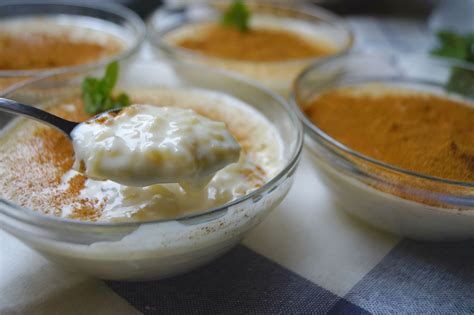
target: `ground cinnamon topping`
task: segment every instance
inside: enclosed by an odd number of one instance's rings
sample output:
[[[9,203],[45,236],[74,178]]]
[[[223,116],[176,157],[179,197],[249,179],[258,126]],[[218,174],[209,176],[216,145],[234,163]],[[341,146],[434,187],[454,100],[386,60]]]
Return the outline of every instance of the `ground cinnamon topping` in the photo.
[[[34,135],[37,140],[42,142],[41,149],[41,154],[37,155],[38,163],[44,164],[47,163],[51,163],[58,169],[58,173],[64,173],[71,168],[74,161],[74,151],[70,141],[67,136],[56,130],[49,128],[42,128],[35,131],[35,135]]]
[[[81,199],[80,194],[87,178],[79,174],[69,179],[67,187],[61,188],[62,179],[66,172],[70,170],[74,161],[74,154],[71,142],[64,134],[55,129],[47,127],[38,123],[32,124],[20,124],[16,127],[15,136],[6,138],[6,143],[1,144],[5,151],[0,152],[0,191],[3,197],[18,202],[21,206],[34,209],[47,214],[61,215],[62,207],[67,204],[72,206],[72,216],[78,219],[89,220],[96,220],[100,215],[102,207],[97,200]],[[60,107],[54,108],[53,113],[67,119],[79,121],[89,118],[82,110],[82,102],[75,102],[74,111],[68,111]]]
[[[68,181],[69,186],[68,187],[68,192],[72,194],[73,195],[77,196],[80,192],[85,186],[85,182],[87,179],[85,176],[81,175],[76,175]]]
[[[122,48],[118,42],[111,41],[105,44],[86,41],[78,41],[70,39],[67,33],[60,36],[47,34],[34,33],[18,36],[14,36],[7,34],[0,34],[0,70],[17,70],[40,69],[62,67],[82,64],[97,60],[118,53]]]
[[[76,204],[70,216],[71,219],[75,219],[91,221],[95,221],[99,219],[102,213],[103,208],[106,201],[100,202],[96,200],[81,199]]]
[[[217,25],[211,25],[203,33],[196,36],[181,39],[177,43],[178,46],[211,56],[229,59],[251,61],[281,61],[324,56],[329,55],[334,53],[334,49],[326,44],[309,41],[296,33],[283,30],[269,29],[261,29],[253,28],[246,32],[242,32],[234,28]]]
[[[474,182],[474,108],[461,101],[426,93],[397,93],[396,91],[378,94],[361,92],[357,93],[342,90],[323,93],[307,107],[306,113],[316,126],[335,139],[350,148],[372,158],[409,170],[436,177],[459,181]]]

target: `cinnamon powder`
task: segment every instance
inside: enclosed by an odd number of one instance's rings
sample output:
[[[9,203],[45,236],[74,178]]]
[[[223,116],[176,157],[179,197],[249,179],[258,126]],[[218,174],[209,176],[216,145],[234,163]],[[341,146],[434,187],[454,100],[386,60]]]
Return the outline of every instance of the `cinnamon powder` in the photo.
[[[314,124],[337,141],[356,151],[374,159],[409,170],[436,177],[457,181],[474,182],[474,108],[461,101],[428,93],[397,93],[396,91],[378,94],[361,92],[357,93],[341,90],[334,90],[322,94],[310,104],[305,111]]]
[[[79,192],[84,188],[86,177],[79,174],[70,178],[66,189],[61,188],[62,178],[71,168],[74,161],[74,151],[70,140],[61,132],[38,123],[29,124],[19,124],[11,135],[2,140],[2,150],[0,154],[0,194],[9,200],[13,200],[24,207],[31,208],[46,214],[52,214],[60,216],[64,205],[71,205],[71,218],[93,221],[99,219],[103,206],[96,200],[82,199]],[[88,118],[82,109],[82,102],[74,101],[74,111],[66,110],[60,106],[53,108],[51,112],[64,118],[75,121],[82,121]]]
[[[104,44],[86,41],[72,41],[66,31],[63,35],[54,35],[38,33],[25,34],[21,36],[14,36],[4,33],[0,35],[0,70],[17,70],[40,69],[78,65],[94,61],[117,53],[122,49],[122,45],[111,40]]]
[[[246,32],[242,32],[234,28],[215,24],[208,27],[198,36],[189,37],[181,39],[177,42],[177,46],[204,54],[210,56],[228,59],[250,61],[284,61],[297,59],[318,57],[330,55],[334,53],[334,48],[326,44],[307,40],[296,33],[283,30],[269,29],[251,29]]]

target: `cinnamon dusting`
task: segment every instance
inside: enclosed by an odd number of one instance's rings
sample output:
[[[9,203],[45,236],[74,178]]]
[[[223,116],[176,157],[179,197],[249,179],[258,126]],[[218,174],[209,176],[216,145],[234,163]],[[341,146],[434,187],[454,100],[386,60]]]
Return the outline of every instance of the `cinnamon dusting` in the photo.
[[[334,53],[334,48],[326,44],[307,40],[298,34],[290,31],[265,28],[253,28],[246,32],[241,32],[235,28],[223,26],[216,24],[210,26],[197,36],[188,37],[178,40],[177,46],[204,54],[210,56],[228,59],[260,62],[271,61],[283,61],[318,57],[330,55]]]
[[[404,169],[431,176],[455,181],[474,182],[474,108],[463,101],[427,93],[399,93],[392,91],[376,94],[363,91],[354,92],[342,89],[325,92],[312,101],[304,111],[314,124],[334,139],[348,147],[369,157]],[[435,197],[425,196],[428,191],[444,193],[448,190],[459,195],[472,194],[469,190],[406,175],[392,173],[375,166],[369,166],[357,160],[358,165],[389,180],[393,185],[374,183],[373,187],[407,198],[435,206],[443,206]]]
[[[52,128],[46,127],[38,123],[34,123],[30,125],[20,124],[16,128],[14,137],[9,137],[2,145],[3,149],[0,153],[0,192],[2,196],[18,203],[22,206],[34,209],[47,214],[61,215],[63,205],[73,205],[73,216],[78,219],[91,220],[97,219],[101,212],[101,207],[97,200],[81,199],[79,195],[87,178],[82,175],[76,175],[69,180],[66,190],[61,189],[62,178],[66,172],[70,170],[74,161],[74,152],[70,140],[62,133]],[[75,111],[67,111],[60,107],[54,108],[52,112],[67,119],[74,120],[84,120],[88,118],[81,109],[81,102],[76,102]]]
[[[460,101],[430,94],[401,94],[391,93],[378,95],[345,93],[341,91],[330,91],[317,98],[305,112],[318,127],[335,139],[349,147],[365,155],[392,165],[431,176],[460,181],[474,182],[474,108]]]
[[[108,56],[114,55],[123,49],[122,45],[116,41],[109,41],[105,44],[87,41],[79,41],[71,39],[67,32],[60,35],[45,34],[36,32],[38,33],[24,33],[19,37],[16,33],[15,36],[5,33],[0,33],[0,70],[18,70],[41,69],[63,67],[83,64],[101,59]]]

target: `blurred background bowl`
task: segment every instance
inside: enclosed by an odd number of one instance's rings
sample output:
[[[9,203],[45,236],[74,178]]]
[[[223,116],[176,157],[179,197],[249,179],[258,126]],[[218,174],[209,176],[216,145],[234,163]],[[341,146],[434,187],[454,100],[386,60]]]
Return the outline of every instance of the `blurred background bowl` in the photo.
[[[182,61],[207,65],[235,72],[260,82],[283,96],[287,96],[293,81],[299,72],[312,62],[320,58],[311,58],[274,62],[262,62],[235,60],[213,57],[178,47],[166,39],[174,31],[182,27],[205,22],[219,22],[224,11],[229,5],[229,1],[201,1],[197,3],[180,4],[161,7],[150,16],[148,23],[149,40],[159,55]],[[281,21],[282,25],[294,25],[298,23],[304,23],[305,27],[313,32],[316,37],[330,44],[335,47],[335,54],[341,54],[346,52],[352,47],[353,41],[352,33],[341,19],[333,14],[317,6],[299,3],[292,6],[262,1],[245,1],[252,14],[252,18],[257,21],[259,17],[273,17]]]
[[[145,38],[146,30],[144,23],[134,12],[124,7],[110,3],[106,4],[96,3],[77,3],[71,2],[42,0],[38,1],[30,0],[20,0],[16,1],[0,1],[0,20],[4,22],[9,20],[25,18],[53,18],[60,25],[67,25],[76,26],[107,33],[125,43],[124,49],[114,55],[84,64],[46,69],[16,70],[0,70],[0,90],[5,89],[17,83],[31,78],[50,75],[54,73],[69,73],[102,68],[110,62],[127,59],[137,52]]]

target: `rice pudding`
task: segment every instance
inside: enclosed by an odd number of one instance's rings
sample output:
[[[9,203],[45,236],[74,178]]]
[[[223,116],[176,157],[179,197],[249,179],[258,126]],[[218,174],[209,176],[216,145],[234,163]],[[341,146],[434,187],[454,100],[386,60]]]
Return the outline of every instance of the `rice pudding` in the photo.
[[[120,110],[105,112],[75,127],[71,133],[75,155],[74,168],[92,179],[105,180],[109,179],[124,185],[142,187],[160,183],[178,183],[183,187],[189,186],[204,187],[219,170],[230,164],[239,161],[240,147],[224,123],[211,120],[190,109],[171,107],[161,107],[144,104],[134,104]]]
[[[86,16],[62,14],[47,16],[34,16],[3,18],[0,22],[0,90],[5,89],[16,83],[50,71],[61,71],[72,68],[94,64],[103,61],[116,58],[130,49],[140,39],[134,38],[130,30],[110,22],[96,18]],[[21,4],[18,10],[22,9]]]
[[[118,36],[107,30],[108,24],[103,31],[85,26],[79,18],[69,17],[65,19],[50,17],[52,18],[10,18],[0,22],[0,70],[31,70],[48,69],[78,65],[100,60],[118,53],[124,50],[126,46],[125,42]]]
[[[417,173],[449,180],[465,182],[474,182],[474,116],[474,104],[464,99],[422,90],[403,88],[392,88],[382,85],[366,85],[335,89],[320,94],[305,108],[305,112],[314,124],[323,131],[349,148],[376,160]]]
[[[31,120],[15,120],[12,116],[1,115],[2,136],[0,142],[1,176],[8,174],[4,168],[6,151],[15,152],[16,158],[27,162],[14,161],[15,155],[8,162],[11,167],[10,184],[3,180],[0,189],[2,197],[6,197],[5,190],[9,190],[15,201],[0,197],[0,227],[45,257],[68,268],[104,279],[127,280],[152,280],[187,272],[216,258],[237,244],[249,231],[257,226],[283,199],[293,183],[302,145],[302,130],[297,118],[281,98],[248,82],[224,74],[188,64],[153,62],[129,62],[122,69],[115,96],[123,92],[127,93],[133,103],[150,104],[191,109],[212,120],[225,122],[242,149],[239,163],[232,164],[217,173],[206,191],[191,197],[203,196],[192,205],[180,204],[188,210],[185,217],[148,221],[135,217],[127,218],[119,212],[142,207],[141,216],[147,213],[146,205],[160,205],[171,213],[160,213],[161,217],[174,216],[180,211],[163,205],[166,201],[175,206],[186,200],[172,193],[178,191],[177,185],[164,186],[171,194],[156,186],[148,190],[131,190],[111,183],[102,190],[100,185],[108,182],[88,181],[71,171],[73,161],[71,141],[61,137],[47,137],[58,133]],[[24,103],[41,104],[43,108],[56,108],[54,112],[81,122],[89,117],[74,105],[81,95],[81,80],[70,80],[64,85],[42,88],[47,80],[39,80],[38,84],[30,84],[11,93],[7,97]],[[57,204],[63,201],[39,194],[49,192],[39,186],[44,183],[53,189],[78,188],[83,194],[116,197],[115,204],[111,203],[100,213],[93,206],[89,218],[86,211],[72,216],[58,208],[48,203],[48,198]],[[32,140],[37,127],[44,136],[23,147],[24,155],[15,139],[21,140],[22,132]],[[14,175],[23,166],[29,171],[22,173],[30,179]],[[18,202],[26,206],[33,205],[35,210],[19,207]],[[207,208],[221,201],[226,203],[214,208]],[[11,142],[17,149],[6,147],[5,142]],[[63,155],[71,156],[65,163],[61,163]],[[256,163],[265,173],[254,171]],[[28,162],[34,163],[36,168],[29,167]],[[28,157],[40,158],[39,163]],[[83,180],[91,185],[84,188]],[[74,181],[66,181],[69,174]],[[46,147],[60,150],[42,150]]]
[[[381,84],[370,82],[350,85],[322,91],[306,102],[299,103],[307,118],[306,122],[311,136],[308,145],[313,154],[316,169],[333,196],[336,204],[346,211],[380,228],[411,238],[429,240],[453,240],[473,237],[474,218],[472,208],[473,182],[472,119],[474,112],[472,101],[459,95],[448,93],[437,87],[409,84]]]
[[[249,28],[244,33],[235,28],[223,25],[219,20],[227,8],[227,4],[211,1],[203,5],[190,5],[181,13],[171,7],[158,10],[150,19],[151,41],[167,54],[175,58],[216,67],[237,72],[262,83],[283,95],[287,96],[293,80],[299,72],[315,59],[336,54],[348,49],[352,43],[351,33],[330,16],[314,7],[307,10],[303,8],[293,8],[265,3],[245,2],[250,12]]]
[[[257,62],[281,62],[299,59],[322,57],[334,54],[337,50],[333,43],[312,36],[305,31],[301,31],[296,28],[287,28],[282,26],[278,19],[266,18],[262,20],[257,19],[252,28],[244,33],[234,28],[215,23],[203,23],[194,25],[184,26],[168,34],[167,39],[175,45],[179,47],[212,57],[234,60]]]
[[[0,190],[2,197],[46,215],[89,221],[140,221],[178,217],[197,211],[202,211],[222,205],[248,193],[262,186],[282,168],[282,149],[278,134],[270,122],[259,113],[244,103],[228,95],[203,90],[177,89],[127,90],[134,103],[190,109],[203,116],[216,121],[224,122],[242,150],[237,162],[229,165],[220,170],[210,179],[209,183],[200,189],[188,189],[187,185],[173,184],[160,184],[143,187],[125,186],[109,180],[104,181],[91,179],[72,169],[74,158],[73,146],[65,135],[48,127],[18,118],[5,132],[0,143]],[[46,109],[53,113],[70,120],[83,121],[91,117],[84,113],[81,99],[77,97],[47,105]]]

